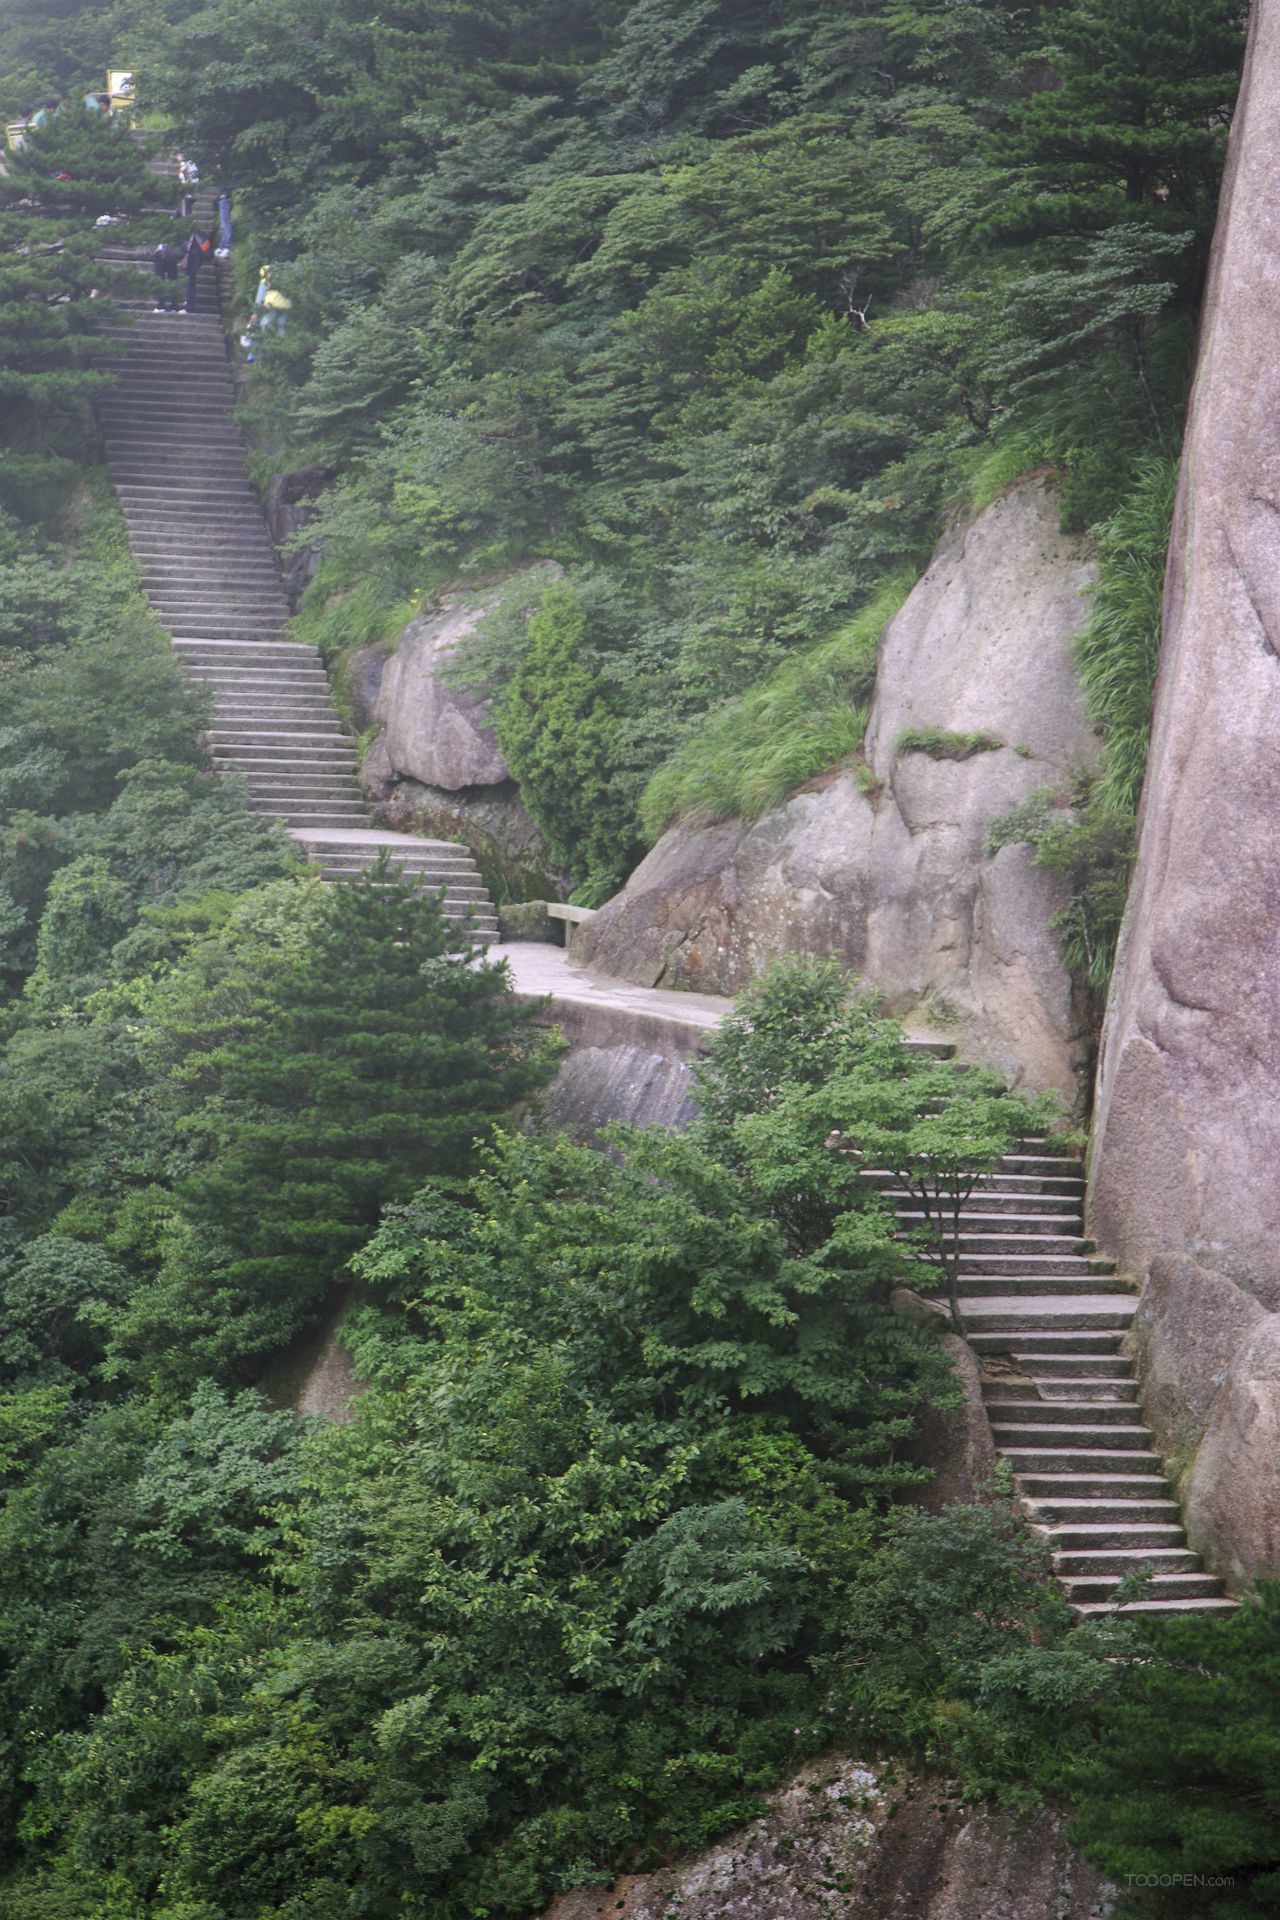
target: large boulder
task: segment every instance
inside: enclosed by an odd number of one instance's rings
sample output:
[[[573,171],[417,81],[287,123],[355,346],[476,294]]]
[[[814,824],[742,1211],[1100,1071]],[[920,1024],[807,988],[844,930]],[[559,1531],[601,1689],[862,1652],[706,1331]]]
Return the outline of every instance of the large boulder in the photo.
[[[511,778],[491,723],[491,702],[484,694],[451,683],[450,668],[458,645],[515,591],[536,594],[550,574],[537,569],[489,593],[456,600],[443,610],[419,617],[405,628],[390,654],[368,647],[349,654],[344,664],[344,687],[360,727],[375,731],[362,760],[361,783],[380,828],[433,838],[459,840],[470,849],[499,902],[561,897],[566,878],[554,868],[538,828]]]
[[[493,608],[493,597],[459,600],[442,611],[417,618],[405,629],[384,668],[374,711],[393,771],[427,786],[454,792],[473,787],[494,787],[511,778],[489,718],[490,702],[484,695],[469,688],[451,686],[446,675],[457,646]]]
[[[712,1920],[904,1920],[1095,1920],[1109,1910],[1109,1890],[1098,1874],[1067,1845],[1062,1817],[1050,1808],[1028,1813],[965,1804],[944,1782],[900,1782],[887,1767],[833,1757],[809,1767],[771,1798],[765,1815],[687,1864],[561,1895],[543,1920]]]
[[[584,1142],[595,1142],[602,1128],[615,1122],[677,1130],[689,1124],[696,1114],[690,1062],[643,1046],[622,1044],[609,1047],[578,1047],[570,1051],[540,1102],[546,1120],[553,1126],[563,1128]]]
[[[1096,573],[1081,539],[1061,533],[1052,485],[1035,476],[954,528],[882,640],[863,771],[827,776],[755,823],[668,831],[618,895],[577,938],[578,958],[637,983],[735,993],[776,956],[793,950],[836,955],[905,1014],[918,1007],[955,1029],[967,1052],[1031,1087],[1073,1094],[1086,1054],[1082,1024],[1050,920],[1064,901],[1057,878],[1035,868],[1024,846],[985,851],[991,821],[1038,790],[1067,788],[1075,773],[1096,763],[1097,749],[1074,673],[1073,644]],[[904,733],[924,744],[903,748]]]
[[[1235,1281],[1269,1308],[1280,1308],[1280,875],[1275,842],[1280,811],[1280,476],[1275,423],[1280,414],[1280,356],[1274,351],[1280,260],[1280,0],[1258,0],[1231,142],[1209,285],[1167,578],[1163,644],[1135,873],[1103,1038],[1091,1183],[1090,1226],[1104,1248],[1140,1274],[1160,1252],[1184,1252]]]

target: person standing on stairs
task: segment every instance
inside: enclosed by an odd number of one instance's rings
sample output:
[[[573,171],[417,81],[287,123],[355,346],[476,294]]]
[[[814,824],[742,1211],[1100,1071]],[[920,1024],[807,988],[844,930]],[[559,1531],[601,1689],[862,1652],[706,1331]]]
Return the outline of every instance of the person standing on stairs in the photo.
[[[159,313],[178,311],[178,295],[177,291],[178,265],[182,252],[181,244],[173,241],[160,243],[152,255],[153,270],[159,281],[154,312]]]
[[[194,189],[199,184],[199,169],[195,162],[188,160],[180,153],[177,157],[178,178],[182,190],[179,208],[179,215],[185,219],[191,218],[194,211],[195,198]]]
[[[224,259],[228,257],[232,246],[231,203],[232,196],[229,188],[224,186],[217,189],[214,196],[214,210],[218,224],[218,243],[214,253],[217,258]]]
[[[212,242],[210,236],[198,230],[191,233],[178,264],[186,276],[186,301],[183,311],[188,315],[196,313],[199,270],[210,257],[212,252]]]

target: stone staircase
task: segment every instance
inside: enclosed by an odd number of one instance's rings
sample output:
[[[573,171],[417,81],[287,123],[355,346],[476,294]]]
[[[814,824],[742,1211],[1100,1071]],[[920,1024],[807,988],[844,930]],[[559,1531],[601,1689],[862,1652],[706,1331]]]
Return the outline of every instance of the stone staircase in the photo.
[[[1125,1575],[1146,1567],[1153,1573],[1149,1598],[1126,1604],[1125,1612],[1228,1612],[1235,1606],[1187,1545],[1179,1509],[1140,1411],[1137,1384],[1123,1345],[1138,1302],[1130,1285],[1083,1235],[1084,1169],[1080,1162],[1051,1154],[1044,1141],[1028,1141],[974,1188],[950,1247],[958,1250],[961,1318],[967,1339],[980,1358],[984,1395],[998,1452],[1012,1469],[1016,1490],[1032,1523],[1050,1544],[1057,1573],[1075,1607],[1084,1615],[1112,1610],[1116,1587]],[[925,1224],[909,1194],[885,1185],[905,1227]]]
[[[264,516],[249,486],[222,329],[220,262],[202,269],[194,315],[157,314],[149,247],[130,246],[123,233],[104,244],[102,260],[139,267],[138,290],[114,298],[126,316],[101,328],[127,345],[115,385],[97,406],[108,464],[146,591],[188,675],[213,689],[213,713],[207,739],[214,763],[243,775],[252,808],[282,821],[307,857],[330,880],[359,875],[384,856],[425,891],[443,889],[446,916],[467,920],[481,941],[497,938],[497,917],[469,851],[460,845],[373,830],[358,786],[356,746],[337,716],[319,651],[287,638],[290,613]],[[195,224],[210,227],[209,195],[196,203]],[[154,159],[151,171],[172,181],[173,163]]]

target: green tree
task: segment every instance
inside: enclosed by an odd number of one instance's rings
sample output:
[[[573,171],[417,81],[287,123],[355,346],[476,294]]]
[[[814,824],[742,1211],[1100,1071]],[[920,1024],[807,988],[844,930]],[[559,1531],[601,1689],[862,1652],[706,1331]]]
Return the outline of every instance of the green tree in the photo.
[[[1094,1734],[1070,1780],[1079,1813],[1072,1831],[1077,1843],[1126,1889],[1123,1913],[1193,1920],[1252,1920],[1275,1912],[1280,1898],[1280,1583],[1268,1582],[1227,1620],[1189,1616],[1143,1627],[1144,1657],[1129,1663],[1098,1710]]]
[[[503,752],[525,802],[544,835],[553,858],[569,863],[578,880],[591,880],[593,891],[602,899],[619,884],[636,838],[634,780],[628,781],[622,764],[622,731],[591,668],[586,612],[570,587],[550,586],[529,623],[527,645],[497,709],[497,730]]]
[[[182,1080],[199,1096],[181,1126],[200,1162],[180,1191],[186,1218],[225,1255],[224,1282],[233,1292],[277,1304],[284,1320],[296,1323],[336,1280],[387,1204],[405,1200],[426,1178],[455,1176],[466,1168],[475,1140],[505,1111],[551,1077],[555,1051],[536,1030],[537,1010],[514,1001],[502,962],[476,959],[468,931],[446,920],[439,901],[379,870],[361,882],[327,889],[314,904],[306,938],[291,955],[262,949],[235,962],[220,1002],[194,1004],[180,1042]]]
[[[93,332],[112,311],[108,293],[127,284],[132,273],[99,264],[100,238],[92,223],[97,215],[137,213],[155,191],[143,152],[117,125],[70,107],[41,128],[29,131],[21,152],[8,154],[6,172],[0,179],[0,341],[0,421],[72,410],[111,382],[103,366],[111,351]]]

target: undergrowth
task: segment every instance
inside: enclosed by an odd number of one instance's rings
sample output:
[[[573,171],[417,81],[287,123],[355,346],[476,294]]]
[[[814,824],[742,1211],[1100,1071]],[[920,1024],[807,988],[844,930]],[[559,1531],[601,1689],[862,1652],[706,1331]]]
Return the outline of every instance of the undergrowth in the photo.
[[[885,584],[875,598],[830,638],[783,662],[767,679],[706,718],[647,783],[641,802],[641,820],[647,836],[654,840],[675,820],[708,823],[731,817],[758,819],[814,776],[850,760],[862,749],[880,635],[904,602],[913,582],[901,574]]]

